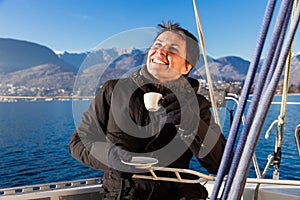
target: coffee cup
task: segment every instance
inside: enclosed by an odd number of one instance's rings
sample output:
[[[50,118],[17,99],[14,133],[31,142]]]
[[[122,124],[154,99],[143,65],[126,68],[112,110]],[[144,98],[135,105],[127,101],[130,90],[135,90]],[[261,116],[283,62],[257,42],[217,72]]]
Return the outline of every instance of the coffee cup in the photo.
[[[162,94],[155,92],[149,92],[144,94],[144,103],[147,110],[151,112],[155,112],[155,111],[159,110],[160,106],[159,104],[159,100],[162,98]]]

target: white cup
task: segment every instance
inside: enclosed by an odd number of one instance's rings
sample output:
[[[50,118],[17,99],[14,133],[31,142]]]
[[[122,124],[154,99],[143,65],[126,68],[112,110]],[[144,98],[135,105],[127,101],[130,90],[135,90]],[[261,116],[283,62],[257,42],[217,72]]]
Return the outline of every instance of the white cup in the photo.
[[[148,111],[153,112],[159,110],[160,106],[158,103],[161,98],[162,98],[162,94],[154,92],[149,92],[144,94],[144,102],[145,106]]]

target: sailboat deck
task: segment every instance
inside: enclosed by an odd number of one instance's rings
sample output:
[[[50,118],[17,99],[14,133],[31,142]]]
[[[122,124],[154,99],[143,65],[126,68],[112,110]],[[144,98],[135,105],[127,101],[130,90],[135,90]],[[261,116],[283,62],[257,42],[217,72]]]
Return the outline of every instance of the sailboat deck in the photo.
[[[47,184],[18,187],[12,188],[0,189],[0,200],[87,200],[85,199],[94,200],[98,200],[104,198],[100,191],[102,186],[101,178],[95,178],[93,179],[79,180],[75,181],[54,183]],[[265,179],[261,179],[261,181],[256,181],[261,184],[259,190],[257,194],[259,200],[269,199],[276,200],[288,199],[291,200],[300,200],[300,181],[290,181],[279,180],[279,181]],[[255,183],[255,179],[249,179],[249,181],[246,185],[244,191],[242,199],[245,200],[253,200],[255,196],[257,183]],[[210,195],[212,191],[214,185],[214,181],[208,181],[205,185]],[[291,184],[287,186],[288,182]],[[273,184],[277,182],[279,184]]]

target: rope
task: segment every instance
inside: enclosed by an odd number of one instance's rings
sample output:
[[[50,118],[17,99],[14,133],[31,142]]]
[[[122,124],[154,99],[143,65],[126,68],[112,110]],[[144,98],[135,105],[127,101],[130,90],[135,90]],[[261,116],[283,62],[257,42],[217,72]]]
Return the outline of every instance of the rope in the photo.
[[[243,128],[240,136],[235,154],[233,160],[224,189],[223,190],[222,199],[226,199],[228,194],[231,189],[231,186],[237,170],[238,164],[239,166],[241,156],[242,156],[246,141],[253,122],[262,93],[264,86],[268,84],[266,81],[267,75],[273,75],[273,72],[269,69],[271,64],[274,63],[274,60],[279,60],[276,57],[274,49],[278,49],[281,44],[280,39],[284,37],[282,37],[282,33],[287,26],[284,26],[287,18],[286,16],[288,12],[284,12],[277,17],[277,21],[271,38],[271,42],[269,46],[268,52],[261,69],[259,73],[259,77],[255,88],[251,104],[250,104],[246,118],[247,122]],[[286,7],[282,5],[281,9],[285,11],[289,8],[289,4],[287,4]]]
[[[277,175],[276,179],[277,177],[279,180],[279,174],[278,172],[280,163],[281,155],[282,141],[284,126],[285,121],[286,109],[288,94],[288,90],[290,78],[291,63],[292,57],[293,42],[292,40],[291,48],[289,52],[287,61],[286,62],[286,67],[284,77],[284,82],[282,95],[282,99],[280,115],[278,117],[278,122],[276,138],[276,142],[274,152],[274,167],[275,169],[273,178]],[[296,6],[297,8],[297,0],[294,0],[292,18],[291,20],[294,21]],[[280,155],[279,159],[276,155],[277,155],[280,154]]]
[[[193,0],[193,3],[196,20],[197,27],[200,40],[201,48],[202,48],[204,61],[207,77],[209,88],[210,97],[212,105],[214,115],[216,123],[220,126],[220,120],[217,108],[217,106],[215,98],[214,91],[212,83],[212,80],[210,72],[208,65],[206,50],[205,44],[203,30],[202,32],[202,27],[201,23],[200,18],[197,7],[196,0]]]
[[[269,86],[264,94],[262,99],[258,107],[255,119],[254,118],[253,124],[251,128],[246,142],[244,151],[241,157],[241,160],[236,173],[232,186],[234,189],[229,195],[229,199],[240,199],[242,195],[243,190],[247,177],[244,175],[248,172],[250,167],[249,156],[252,155],[255,148],[257,144],[262,127],[266,117],[266,113],[267,113],[270,107],[272,99],[275,93],[276,88],[281,76],[284,65],[287,57],[290,50],[291,45],[297,29],[300,17],[300,8],[298,5],[295,16],[295,20],[291,24],[291,28],[288,33],[286,40],[286,42],[280,55],[279,61]],[[284,13],[287,12],[287,8],[291,7],[290,1],[283,1],[279,13],[279,18],[281,18]]]
[[[286,105],[288,104],[287,100],[288,94],[288,89],[290,77],[290,73],[292,56],[293,42],[292,43],[291,48],[289,52],[288,57],[286,61],[286,67],[284,77],[284,82],[282,95],[282,99],[280,103],[281,107],[280,116],[279,114],[278,119],[273,121],[269,128],[266,132],[265,137],[267,140],[269,136],[271,131],[275,125],[276,124],[277,124],[276,143],[275,143],[273,161],[275,170],[273,174],[273,179],[279,179],[279,167],[281,158],[281,154],[282,140],[284,128],[286,109]],[[295,10],[297,6],[297,0],[294,0],[292,15],[291,21],[295,20],[294,19]],[[286,27],[287,25],[289,23],[286,23]],[[269,167],[268,163],[267,166]],[[267,82],[269,82],[268,79]],[[270,79],[272,78],[267,78]]]
[[[291,47],[286,63],[286,68],[284,78],[284,83],[282,95],[282,101],[278,102],[281,106],[281,110],[280,115],[279,115],[277,120],[276,121],[275,119],[266,132],[265,137],[267,140],[269,136],[271,131],[275,125],[276,124],[277,124],[276,145],[275,143],[274,154],[272,161],[274,162],[274,168],[275,170],[273,174],[273,179],[279,179],[279,168],[281,157],[281,153],[282,141],[284,126],[285,121],[286,105],[288,104],[287,100],[288,94],[288,89],[290,77],[291,61],[292,57],[293,41]],[[295,10],[297,6],[297,0],[294,0],[292,16],[291,20],[293,21],[294,19]],[[266,168],[269,168],[270,165],[268,161]],[[258,184],[257,188],[257,190],[259,186]],[[288,103],[292,103],[294,102],[290,102]]]
[[[266,78],[263,91],[265,91],[268,86],[273,75],[278,61],[283,44],[286,33],[287,28],[290,15],[290,11],[286,16],[284,20],[286,22],[284,22],[282,27],[281,30],[278,30],[279,37],[278,42],[276,46],[273,46],[274,49],[275,47],[275,52],[273,56],[270,58],[272,61],[271,66],[270,64],[270,69],[269,69],[267,78]]]
[[[218,194],[223,180],[225,176],[225,172],[226,172],[230,164],[230,158],[232,154],[233,148],[239,128],[249,95],[253,81],[254,81],[255,75],[256,70],[257,70],[263,48],[273,13],[276,1],[277,0],[269,0],[266,8],[260,33],[259,34],[258,41],[254,53],[253,58],[249,66],[249,70],[248,70],[244,85],[241,93],[240,102],[235,114],[228,138],[224,153],[222,159],[217,175],[215,184],[212,192],[211,199],[217,199]]]

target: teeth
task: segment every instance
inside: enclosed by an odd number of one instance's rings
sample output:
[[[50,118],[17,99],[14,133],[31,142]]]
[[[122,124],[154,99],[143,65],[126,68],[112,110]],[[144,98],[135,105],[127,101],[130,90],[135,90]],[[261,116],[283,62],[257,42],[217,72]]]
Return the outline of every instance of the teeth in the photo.
[[[153,59],[153,63],[154,62],[158,64],[166,64],[166,63],[162,61],[157,59]]]

